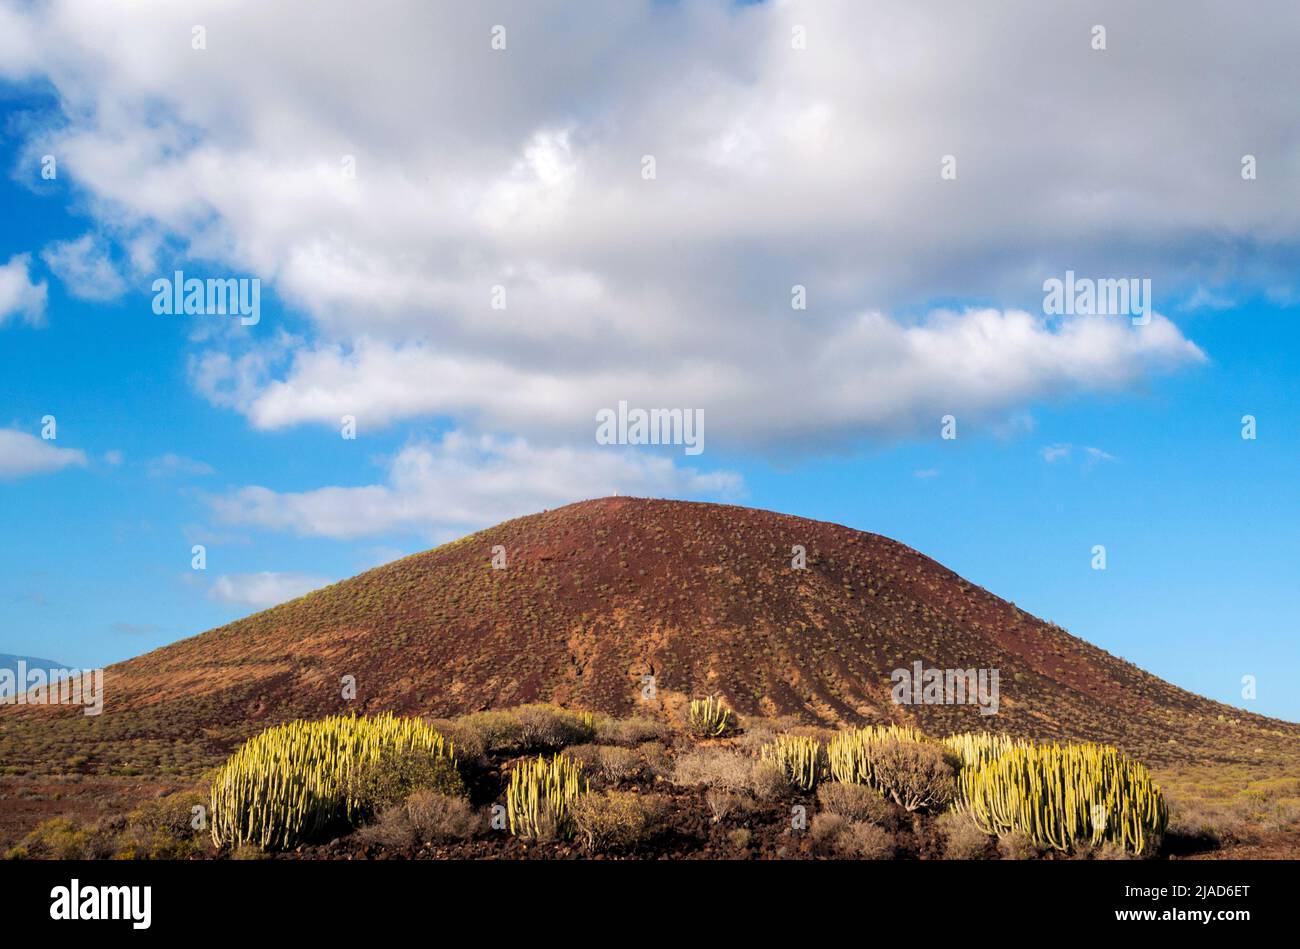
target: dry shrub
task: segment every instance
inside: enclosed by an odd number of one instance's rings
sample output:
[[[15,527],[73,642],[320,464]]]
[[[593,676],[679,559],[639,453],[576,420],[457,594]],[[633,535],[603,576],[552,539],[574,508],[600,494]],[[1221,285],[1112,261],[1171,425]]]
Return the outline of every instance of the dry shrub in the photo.
[[[829,855],[835,852],[837,842],[840,836],[847,831],[850,823],[847,819],[837,814],[823,813],[817,813],[813,818],[809,827],[809,832],[814,852],[823,855]]]
[[[404,805],[393,805],[383,808],[373,822],[365,825],[357,831],[357,837],[362,843],[381,846],[387,849],[402,850],[412,848],[417,843],[417,835]]]
[[[616,746],[598,746],[597,757],[597,766],[600,774],[609,782],[616,783],[639,774],[641,767],[641,757],[632,749]]]
[[[749,789],[753,768],[753,760],[732,751],[716,747],[705,747],[681,755],[677,758],[673,782],[682,786],[700,786],[717,788],[739,792]]]
[[[728,832],[727,837],[730,844],[737,850],[745,850],[749,847],[752,837],[751,831],[747,828],[736,828]]]
[[[423,790],[415,791],[407,800],[405,808],[409,822],[418,838],[427,843],[436,844],[472,838],[482,827],[482,817],[464,798]]]
[[[78,860],[87,858],[86,852],[89,838],[88,832],[67,818],[57,817],[42,822],[27,835],[19,846],[14,848],[6,855],[10,858],[50,858],[58,860]]]
[[[818,786],[817,795],[821,809],[826,812],[839,815],[849,820],[867,822],[891,829],[897,827],[897,814],[894,808],[872,788],[863,785],[829,782]]]
[[[894,835],[873,824],[851,820],[839,814],[822,812],[815,815],[810,826],[810,835],[814,853],[824,856],[832,856],[851,859],[890,859],[895,855],[896,843]]]
[[[517,716],[508,711],[483,711],[460,717],[445,725],[441,721],[435,725],[455,746],[459,757],[463,749],[466,757],[481,758],[490,752],[512,752],[521,749],[524,738],[524,728]]]
[[[590,853],[629,850],[648,838],[651,825],[649,814],[639,795],[629,792],[608,791],[603,794],[584,794],[575,799],[568,808],[579,838]]]
[[[888,738],[874,743],[871,754],[877,780],[883,793],[908,812],[937,810],[947,805],[952,799],[955,791],[955,775],[942,747],[937,744],[892,738]]]
[[[127,815],[124,825],[116,836],[110,840],[108,835],[92,836],[91,856],[105,857],[111,855],[119,859],[182,859],[198,855],[210,841],[205,820],[202,827],[194,827],[194,807],[203,807],[206,815],[208,800],[196,791],[181,791],[141,804]]]
[[[667,724],[657,719],[645,716],[636,716],[626,719],[601,718],[597,721],[595,738],[600,744],[637,745],[651,741],[657,741],[671,735],[671,730]]]
[[[1131,860],[1138,859],[1131,851],[1110,841],[1106,841],[1099,847],[1095,848],[1092,852],[1092,859],[1109,861],[1116,860]]]
[[[522,728],[522,748],[527,752],[556,751],[571,745],[591,742],[595,736],[594,724],[576,713],[559,707],[543,704],[531,704],[517,708],[514,713]]]
[[[790,793],[791,785],[782,767],[773,760],[760,760],[753,763],[750,778],[750,789],[758,802],[769,803],[782,799]]]
[[[743,731],[737,739],[737,746],[752,755],[757,755],[762,746],[771,742],[780,734],[792,733],[801,726],[796,716],[788,715],[777,718],[751,717],[743,717]]]
[[[601,746],[591,743],[585,743],[568,747],[565,751],[566,755],[577,761],[583,766],[584,772],[590,774],[600,770],[600,754]]]
[[[705,800],[713,817],[713,823],[720,823],[731,813],[746,813],[750,810],[748,798],[742,794],[727,790],[712,788],[705,792]]]
[[[969,860],[986,858],[990,839],[974,822],[968,815],[961,811],[951,810],[941,814],[937,821],[938,827],[943,838],[943,858],[951,860]]]
[[[1034,859],[1040,856],[1039,851],[1027,834],[1020,830],[1016,830],[1002,836],[998,839],[997,846],[1001,859],[1010,860],[1023,860]]]
[[[667,777],[672,773],[673,765],[666,748],[660,741],[643,742],[636,750],[641,760],[643,773],[652,780],[658,777]]]
[[[387,808],[404,804],[411,794],[420,789],[455,796],[465,796],[466,788],[454,763],[447,758],[415,752],[386,752],[354,774],[349,784],[349,795],[362,803],[364,813],[373,816],[380,815]]]
[[[859,821],[850,821],[848,826],[835,842],[836,853],[846,858],[868,860],[884,860],[893,858],[896,848],[895,836],[875,824]]]

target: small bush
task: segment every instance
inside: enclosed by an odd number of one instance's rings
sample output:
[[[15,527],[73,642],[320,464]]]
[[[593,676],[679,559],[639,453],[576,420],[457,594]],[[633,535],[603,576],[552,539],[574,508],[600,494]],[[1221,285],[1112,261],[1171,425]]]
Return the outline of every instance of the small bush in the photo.
[[[943,840],[943,858],[951,860],[972,860],[986,858],[990,838],[964,812],[951,810],[941,814],[937,821]]]
[[[823,855],[831,855],[836,852],[836,847],[839,837],[848,830],[851,821],[837,814],[821,812],[814,815],[809,827],[809,833],[814,852]]]
[[[582,765],[585,772],[598,772],[600,768],[600,756],[601,746],[593,743],[585,743],[570,746],[565,750],[565,754]]]
[[[753,770],[753,760],[742,755],[722,748],[704,748],[681,755],[677,758],[673,782],[682,786],[702,786],[737,791],[748,790]]]
[[[597,765],[599,772],[606,781],[616,783],[639,773],[641,769],[641,758],[634,750],[619,746],[598,746]]]
[[[602,718],[597,721],[595,738],[600,744],[637,745],[650,741],[657,741],[670,736],[671,730],[667,724],[657,719],[644,716],[637,716],[625,719]]]
[[[206,813],[208,802],[201,794],[191,791],[182,791],[142,804],[128,814],[124,825],[113,840],[105,833],[101,838],[101,848],[110,850],[119,859],[182,859],[198,855],[204,848],[207,835],[206,819],[201,827],[194,827],[194,807],[203,807]],[[102,852],[92,856],[109,856]]]
[[[1041,855],[1028,836],[1023,831],[1015,830],[998,838],[997,847],[1001,858],[1007,860],[1026,860],[1036,858]]]
[[[768,803],[782,799],[790,793],[791,785],[783,768],[776,761],[760,760],[753,763],[750,779],[750,789],[758,801]]]
[[[1113,860],[1118,861],[1137,859],[1135,854],[1125,848],[1110,841],[1104,841],[1101,846],[1094,849],[1092,855],[1092,859],[1109,861]]]
[[[748,799],[734,792],[714,788],[706,791],[705,796],[706,803],[712,815],[713,823],[720,823],[731,813],[748,810]]]
[[[851,859],[865,859],[876,860],[893,858],[896,850],[896,840],[892,834],[873,824],[848,819],[838,814],[822,812],[815,815],[810,826],[810,835],[814,853],[824,856],[832,856]]]
[[[524,743],[524,726],[516,715],[506,711],[482,711],[458,718],[448,725],[449,734],[444,732],[460,754],[463,748],[467,755],[480,758],[491,752],[512,752],[520,750]]]
[[[649,817],[639,795],[628,792],[607,791],[603,794],[587,794],[579,796],[570,805],[570,814],[579,837],[590,852],[600,852],[630,850],[648,837]]]
[[[897,827],[897,814],[893,807],[873,789],[863,785],[829,782],[818,786],[817,795],[822,811],[842,816],[849,820],[867,822],[886,828],[893,829]]]
[[[642,763],[642,769],[647,778],[666,777],[672,773],[673,765],[666,748],[660,741],[650,741],[642,744],[636,749]]]
[[[463,798],[425,790],[417,790],[406,801],[406,812],[411,826],[420,840],[432,844],[443,843],[472,838],[482,828],[482,816]]]
[[[591,742],[595,737],[595,729],[592,717],[555,706],[540,704],[524,705],[515,710],[515,716],[522,727],[522,747],[525,752],[556,751],[571,745]]]
[[[875,779],[883,793],[908,812],[937,810],[947,805],[952,799],[955,791],[955,775],[942,747],[932,743],[896,738],[887,738],[872,744],[870,751]]]
[[[17,848],[10,852],[21,851],[21,857],[50,858],[58,860],[75,860],[86,859],[86,851],[90,835],[68,818],[56,817],[43,822],[31,831]]]
[[[373,762],[362,767],[349,785],[349,793],[360,805],[363,814],[371,817],[378,816],[387,808],[403,804],[417,789],[455,796],[465,796],[466,788],[455,765],[450,759],[412,751],[403,753],[385,751]]]
[[[835,841],[836,852],[841,856],[852,859],[871,860],[884,860],[893,858],[896,848],[896,841],[893,835],[875,824],[859,821],[850,821],[845,829]]]
[[[410,849],[417,841],[416,833],[410,821],[405,807],[401,805],[391,805],[383,808],[374,821],[363,826],[357,832],[357,837],[362,843],[376,845],[389,849],[399,850]]]
[[[749,847],[752,836],[751,831],[747,828],[736,828],[728,832],[727,837],[730,844],[737,850],[745,850]]]

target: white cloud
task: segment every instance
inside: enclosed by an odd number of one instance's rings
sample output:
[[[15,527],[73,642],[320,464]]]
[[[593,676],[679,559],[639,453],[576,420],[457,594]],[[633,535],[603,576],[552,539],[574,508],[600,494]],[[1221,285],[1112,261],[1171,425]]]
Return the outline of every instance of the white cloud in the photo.
[[[153,477],[163,477],[171,475],[194,476],[205,476],[214,474],[215,470],[211,465],[205,462],[185,457],[169,452],[150,461],[147,468],[149,475]]]
[[[1201,284],[1293,285],[1300,242],[1300,177],[1276,174],[1245,184],[1232,157],[1250,150],[1280,168],[1294,151],[1290,37],[1270,21],[1292,15],[1287,0],[1264,1],[1253,17],[1203,6],[1190,18],[1153,4],[1097,3],[1086,21],[1036,0],[943,6],[797,0],[741,8],[723,0],[662,4],[591,4],[577,17],[559,0],[479,6],[395,0],[365,17],[350,3],[230,2],[210,11],[207,50],[189,48],[190,15],[178,7],[64,0],[5,14],[14,43],[0,43],[0,73],[49,78],[65,110],[27,145],[61,154],[102,227],[127,247],[127,257],[167,266],[170,251],[259,277],[312,319],[316,334],[277,362],[225,342],[196,359],[198,389],[266,429],[353,413],[374,423],[446,413],[463,425],[527,435],[534,443],[581,432],[595,409],[618,400],[705,408],[717,444],[835,444],[912,432],[936,411],[995,421],[1037,399],[1125,389],[1196,360],[1199,353],[1168,320],[1138,330],[1117,322],[1040,320],[1042,279],[1063,273],[1150,277],[1166,313]],[[934,299],[996,301],[996,308],[948,318],[910,316]],[[1112,47],[1099,54],[1089,44],[1092,21],[1108,23]],[[508,53],[488,48],[494,22],[510,25]],[[791,285],[808,287],[808,310],[790,310]],[[940,180],[940,156],[957,156],[958,180]],[[808,50],[790,49],[792,23],[807,27]],[[641,180],[640,156],[656,156],[658,179]],[[507,288],[508,309],[489,307],[493,285]],[[356,179],[341,175],[342,155],[356,156]]]
[[[1060,443],[1042,448],[1040,454],[1048,464],[1070,460],[1077,446],[1067,443]],[[1111,462],[1116,460],[1112,454],[1100,448],[1089,446],[1079,446],[1084,458],[1085,467],[1091,467],[1101,462]]]
[[[86,455],[80,450],[58,448],[50,442],[21,431],[10,429],[0,429],[0,480],[21,478],[32,475],[57,471],[70,466],[84,466],[87,462]]]
[[[36,284],[29,275],[30,254],[19,254],[10,258],[8,262],[0,266],[0,327],[10,318],[19,318],[33,326],[43,325],[47,294],[47,284],[43,281]]]
[[[209,589],[209,597],[224,603],[261,609],[271,607],[306,594],[327,585],[332,581],[322,577],[298,573],[260,572],[259,573],[219,575]]]
[[[848,319],[811,341],[793,329],[709,355],[643,368],[620,368],[599,360],[559,371],[526,361],[465,357],[416,343],[405,345],[362,340],[350,348],[330,344],[296,350],[280,378],[272,377],[278,366],[255,353],[236,359],[218,351],[196,360],[191,372],[198,388],[212,400],[239,408],[258,428],[273,429],[306,421],[335,425],[343,414],[355,415],[362,424],[381,426],[402,418],[444,415],[468,419],[481,428],[551,434],[580,440],[594,430],[596,412],[626,399],[631,406],[703,408],[712,438],[723,444],[770,444],[820,438],[851,439],[855,434],[904,435],[932,426],[947,412],[971,419],[993,419],[1024,401],[1067,393],[1105,390],[1140,382],[1153,367],[1172,367],[1205,359],[1201,351],[1158,314],[1147,327],[1130,328],[1115,320],[1077,319],[1052,329],[1043,317],[1020,311],[972,310],[961,313],[939,312],[909,325],[875,312]]]
[[[51,243],[41,252],[42,259],[50,269],[64,284],[72,295],[80,299],[97,302],[113,300],[125,293],[127,286],[111,260],[109,246],[92,234],[88,233],[75,240]]]
[[[729,472],[703,472],[675,466],[671,459],[646,455],[614,447],[582,449],[533,447],[522,439],[474,438],[453,431],[434,443],[408,445],[391,461],[385,483],[354,487],[325,487],[305,492],[283,493],[254,485],[211,500],[217,517],[226,523],[311,536],[346,538],[379,535],[394,531],[416,532],[440,541],[514,517],[582,499],[617,494],[735,496],[742,488],[740,477]]]

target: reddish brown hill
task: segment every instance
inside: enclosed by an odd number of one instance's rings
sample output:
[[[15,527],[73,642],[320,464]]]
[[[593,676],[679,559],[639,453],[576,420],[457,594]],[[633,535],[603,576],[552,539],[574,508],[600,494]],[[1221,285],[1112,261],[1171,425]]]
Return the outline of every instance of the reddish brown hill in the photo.
[[[106,710],[99,718],[31,710],[0,715],[0,749],[10,761],[47,764],[80,754],[107,768],[119,767],[118,740],[134,743],[137,767],[191,769],[251,731],[291,717],[387,709],[440,716],[540,699],[621,714],[638,709],[643,674],[655,675],[661,702],[716,692],[743,714],[792,714],[821,722],[912,721],[933,732],[989,728],[1033,737],[1108,741],[1157,760],[1258,760],[1284,754],[1300,735],[1300,727],[1250,715],[1190,694],[1019,610],[912,549],[880,536],[826,523],[735,506],[609,497],[513,520],[448,545],[392,563],[283,605],[109,668]],[[973,706],[895,706],[889,699],[889,672],[917,661],[939,668],[998,668],[1001,711],[986,718]],[[791,569],[791,547],[807,548],[807,570]],[[356,679],[356,701],[341,698],[343,676]],[[505,548],[506,569],[491,567],[495,546]]]

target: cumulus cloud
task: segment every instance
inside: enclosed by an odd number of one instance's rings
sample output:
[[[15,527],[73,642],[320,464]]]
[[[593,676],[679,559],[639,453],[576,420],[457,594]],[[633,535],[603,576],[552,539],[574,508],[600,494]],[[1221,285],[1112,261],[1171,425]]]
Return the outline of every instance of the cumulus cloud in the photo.
[[[110,248],[93,234],[88,233],[74,240],[52,243],[42,251],[41,258],[50,269],[64,284],[72,296],[97,303],[115,299],[125,293],[127,285],[110,258]]]
[[[0,328],[11,318],[20,319],[32,326],[43,325],[47,296],[47,284],[43,281],[38,283],[32,280],[29,272],[30,254],[19,254],[10,258],[8,262],[0,266]]]
[[[415,532],[440,541],[514,517],[582,499],[619,493],[661,496],[734,496],[743,488],[740,476],[727,472],[703,472],[676,466],[672,460],[614,449],[541,448],[522,440],[466,435],[452,431],[436,442],[411,444],[393,457],[384,483],[353,487],[331,486],[304,492],[280,492],[254,485],[211,500],[216,516],[226,523],[311,536],[353,538],[397,531]]]
[[[478,5],[396,1],[362,14],[351,3],[229,2],[206,16],[207,50],[189,47],[191,16],[180,8],[66,0],[5,13],[13,42],[0,44],[0,73],[48,79],[63,99],[63,115],[27,144],[63,155],[103,226],[150,260],[169,251],[261,277],[315,328],[279,360],[227,341],[195,357],[195,387],[267,429],[354,414],[375,424],[445,413],[485,431],[513,431],[538,443],[580,432],[597,409],[623,399],[652,406],[705,408],[714,440],[749,448],[805,440],[824,446],[912,432],[936,412],[996,420],[1038,399],[1133,387],[1200,357],[1171,321],[1134,328],[1117,321],[1041,319],[1041,282],[1050,276],[1149,277],[1165,313],[1207,281],[1284,288],[1294,283],[1300,238],[1300,178],[1270,171],[1295,160],[1291,37],[1271,23],[1295,15],[1287,0],[1269,0],[1250,18],[1207,5],[1188,19],[1162,5],[1104,2],[1077,14],[1037,2],[884,5],[798,0],[741,7],[726,0],[572,6],[555,0]],[[990,307],[933,315],[932,300],[978,300]],[[1259,180],[1242,182],[1236,160],[1248,151],[1261,159]],[[1091,49],[1092,23],[1107,23],[1110,49]],[[508,50],[490,50],[492,24],[507,25]],[[942,156],[956,157],[956,180],[939,177]],[[807,288],[807,310],[790,308],[793,286]],[[806,28],[807,49],[792,49],[792,25]],[[656,178],[641,177],[645,154],[655,156]],[[505,290],[506,308],[493,309],[494,287]]]
[[[621,368],[597,361],[561,372],[531,363],[459,356],[420,344],[403,345],[364,340],[350,347],[327,345],[298,349],[278,379],[273,362],[214,353],[197,360],[192,371],[201,392],[244,411],[256,427],[271,429],[306,421],[335,424],[344,413],[376,425],[422,415],[465,417],[488,429],[552,433],[580,439],[593,429],[597,410],[625,401],[634,406],[703,408],[712,436],[724,444],[769,444],[829,437],[847,440],[860,433],[906,435],[935,424],[943,413],[990,419],[1026,400],[1084,391],[1100,391],[1139,382],[1155,366],[1168,368],[1205,359],[1201,351],[1162,316],[1137,329],[1111,319],[1078,319],[1054,328],[1043,318],[1021,311],[973,310],[935,313],[914,325],[904,325],[878,312],[849,319],[820,339],[809,340],[793,329],[737,349],[642,369]]]
[[[210,598],[226,604],[264,609],[294,599],[327,585],[332,581],[322,577],[305,574],[274,572],[259,572],[247,574],[230,574],[217,576],[208,592]]]
[[[51,442],[14,429],[0,429],[0,480],[16,479],[32,475],[53,472],[71,466],[85,466],[87,462],[86,454],[79,450],[58,448]]]

